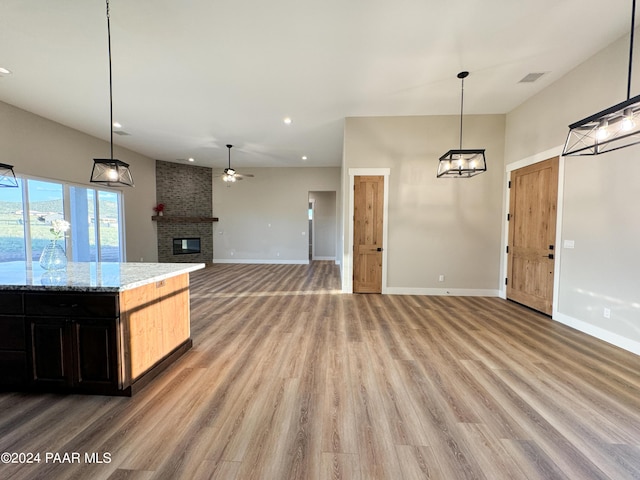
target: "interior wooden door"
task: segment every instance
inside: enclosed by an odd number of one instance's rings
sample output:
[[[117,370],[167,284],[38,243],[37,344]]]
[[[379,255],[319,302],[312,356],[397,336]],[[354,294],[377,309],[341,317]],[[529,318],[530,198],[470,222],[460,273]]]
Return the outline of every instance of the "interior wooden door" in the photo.
[[[557,203],[559,157],[549,159],[511,172],[507,291],[507,298],[518,302],[549,315],[552,313]]]
[[[381,293],[382,285],[383,219],[384,176],[355,176],[354,181],[354,248],[353,271],[353,293]]]

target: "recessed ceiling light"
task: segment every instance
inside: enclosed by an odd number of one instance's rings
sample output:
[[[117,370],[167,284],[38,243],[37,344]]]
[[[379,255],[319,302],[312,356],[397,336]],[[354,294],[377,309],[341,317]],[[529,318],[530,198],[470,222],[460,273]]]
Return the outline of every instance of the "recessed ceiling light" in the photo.
[[[119,122],[115,121],[113,123],[113,127],[116,128],[122,128],[122,126]]]
[[[187,161],[191,162],[195,162],[195,159],[191,157],[187,159],[189,160]]]
[[[8,69],[3,67],[2,67],[0,67],[0,75],[9,75],[13,73]]]
[[[301,157],[303,161],[304,160],[307,160],[308,158],[306,155]]]
[[[290,125],[292,123],[292,119],[289,117],[285,117],[283,120],[283,121],[286,125]]]

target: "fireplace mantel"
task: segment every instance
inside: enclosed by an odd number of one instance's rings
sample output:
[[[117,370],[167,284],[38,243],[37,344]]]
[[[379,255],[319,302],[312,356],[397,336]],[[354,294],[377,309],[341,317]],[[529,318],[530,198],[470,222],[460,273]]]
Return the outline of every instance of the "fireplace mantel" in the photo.
[[[207,217],[199,216],[195,217],[181,216],[151,216],[152,220],[155,221],[169,223],[209,223],[218,222],[218,217]]]

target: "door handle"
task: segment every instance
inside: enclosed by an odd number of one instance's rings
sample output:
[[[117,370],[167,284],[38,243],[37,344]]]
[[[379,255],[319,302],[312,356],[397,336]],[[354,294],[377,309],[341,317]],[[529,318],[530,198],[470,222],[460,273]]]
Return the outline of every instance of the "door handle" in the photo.
[[[548,258],[550,259],[554,259],[554,254],[548,254]]]
[[[383,251],[382,247],[378,247],[376,250],[379,252],[382,252]]]

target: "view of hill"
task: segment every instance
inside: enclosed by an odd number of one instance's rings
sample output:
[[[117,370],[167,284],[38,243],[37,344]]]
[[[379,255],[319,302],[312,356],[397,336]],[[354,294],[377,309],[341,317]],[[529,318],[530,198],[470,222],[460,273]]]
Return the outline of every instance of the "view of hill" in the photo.
[[[48,201],[44,201],[32,202],[30,206],[31,211],[43,213],[52,212],[63,212],[63,204],[62,200],[50,200]],[[117,218],[117,202],[103,201],[100,205],[101,218]],[[0,216],[8,215],[12,215],[16,212],[22,210],[22,202],[6,202],[0,201]],[[93,205],[89,204],[89,215],[93,216]]]

